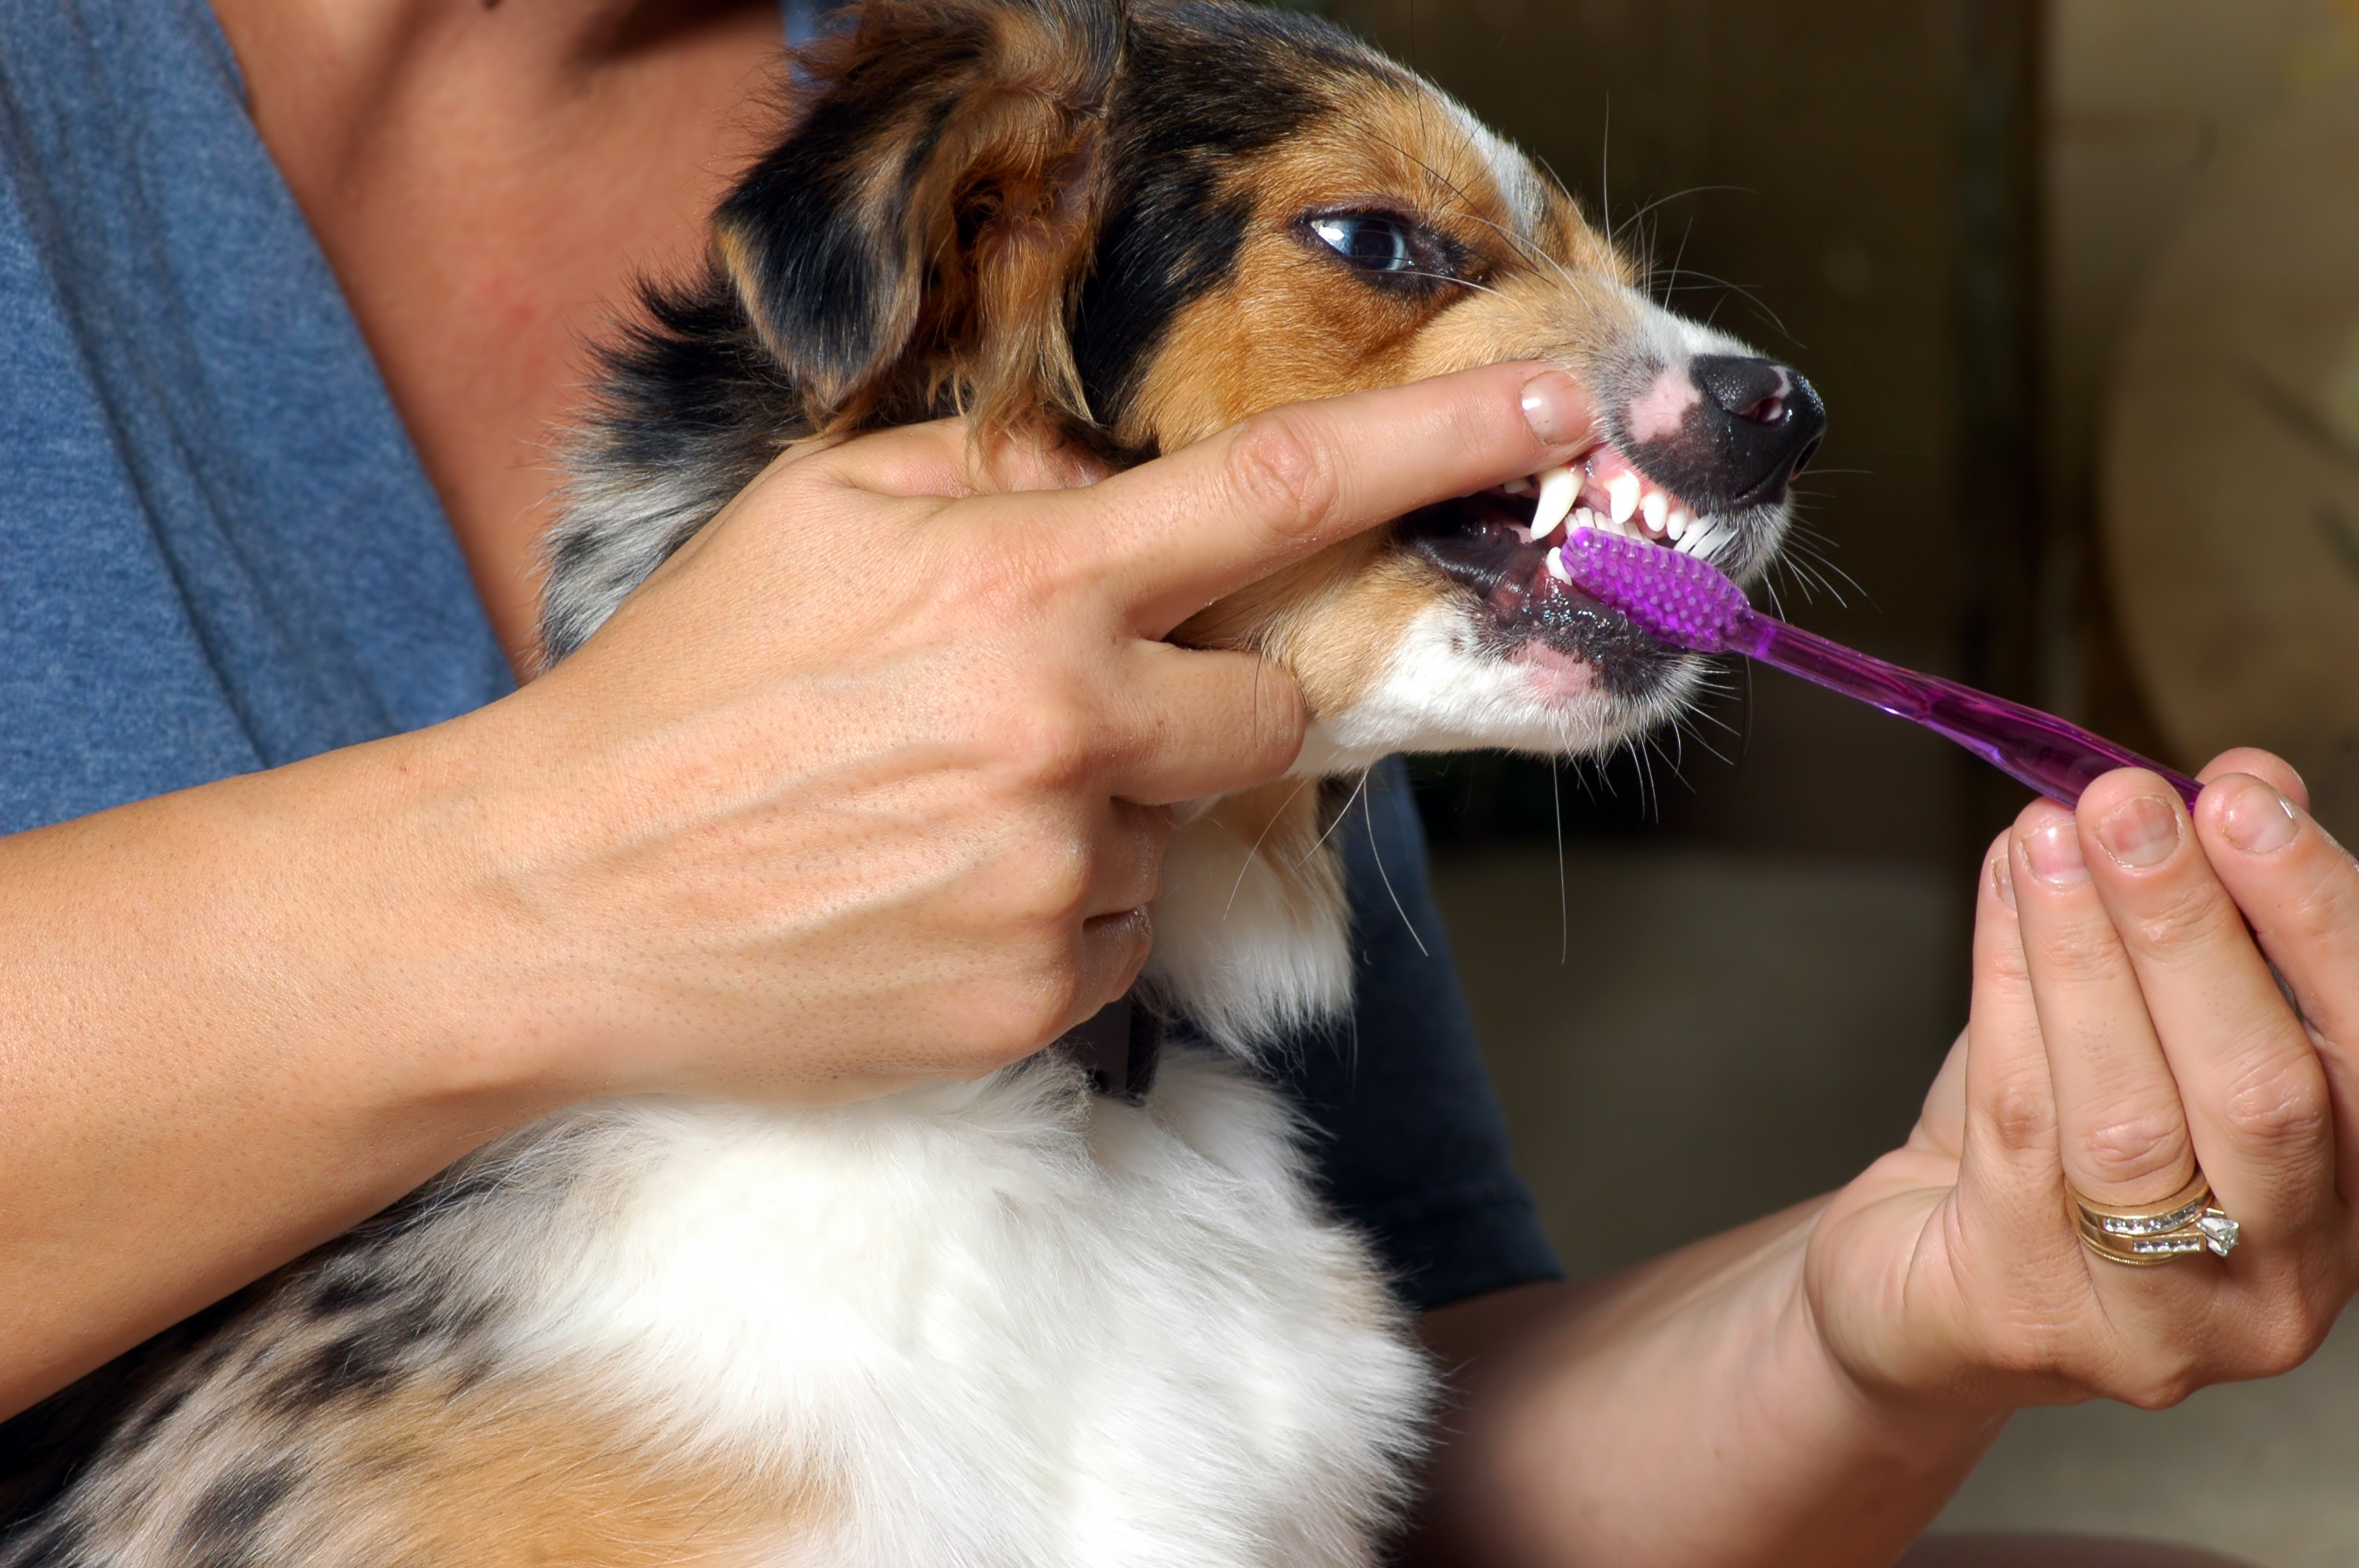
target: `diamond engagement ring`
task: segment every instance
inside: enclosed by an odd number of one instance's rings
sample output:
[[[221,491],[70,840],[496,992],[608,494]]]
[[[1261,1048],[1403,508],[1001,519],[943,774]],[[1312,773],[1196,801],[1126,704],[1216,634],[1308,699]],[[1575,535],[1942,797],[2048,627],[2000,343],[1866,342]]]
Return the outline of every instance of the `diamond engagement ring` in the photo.
[[[2152,1266],[2206,1250],[2224,1259],[2239,1242],[2239,1224],[2216,1206],[2208,1180],[2199,1169],[2184,1188],[2158,1204],[2127,1208],[2099,1206],[2072,1190],[2080,1236],[2087,1249],[2110,1261],[2134,1266]]]

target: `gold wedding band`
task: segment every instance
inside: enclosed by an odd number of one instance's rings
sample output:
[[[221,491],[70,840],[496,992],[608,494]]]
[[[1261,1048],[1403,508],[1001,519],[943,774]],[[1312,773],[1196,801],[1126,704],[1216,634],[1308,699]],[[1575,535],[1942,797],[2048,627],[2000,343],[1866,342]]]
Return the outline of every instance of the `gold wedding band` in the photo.
[[[2224,1259],[2239,1241],[2239,1225],[2215,1205],[2208,1180],[2200,1169],[2181,1190],[2158,1204],[2127,1208],[2098,1205],[2069,1187],[2077,1213],[2078,1230],[2083,1245],[2099,1258],[2131,1266],[2154,1266],[2207,1250]]]

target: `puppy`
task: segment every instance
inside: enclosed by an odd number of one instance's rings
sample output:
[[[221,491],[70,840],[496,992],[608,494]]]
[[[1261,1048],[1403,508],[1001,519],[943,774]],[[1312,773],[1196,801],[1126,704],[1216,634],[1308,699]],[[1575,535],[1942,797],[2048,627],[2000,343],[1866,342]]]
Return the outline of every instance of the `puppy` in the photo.
[[[1346,1007],[1352,965],[1326,781],[1404,750],[1596,751],[1667,718],[1690,697],[1700,669],[1550,577],[1548,537],[1575,516],[1756,576],[1785,529],[1788,481],[1815,449],[1824,415],[1800,376],[1650,302],[1627,260],[1527,161],[1433,88],[1316,20],[1201,0],[868,0],[853,32],[810,53],[808,108],[717,211],[709,276],[663,292],[612,352],[603,412],[580,439],[571,507],[549,539],[545,644],[560,659],[789,441],[968,412],[984,438],[1039,430],[1119,465],[1186,444],[1265,407],[1516,358],[1553,359],[1591,392],[1605,434],[1575,467],[1416,513],[1251,587],[1182,627],[1183,642],[1266,652],[1297,676],[1316,721],[1293,781],[1195,806],[1173,841],[1146,992],[1207,1039],[1102,1094],[1071,1053],[841,1108],[793,1111],[651,1098],[583,1105],[517,1131],[192,1327],[63,1494],[0,1551],[7,1568],[624,1568],[638,1564],[1362,1565],[1373,1561],[1417,1449],[1431,1379],[1365,1246],[1312,1197],[1290,1116],[1248,1063],[1276,1033]]]

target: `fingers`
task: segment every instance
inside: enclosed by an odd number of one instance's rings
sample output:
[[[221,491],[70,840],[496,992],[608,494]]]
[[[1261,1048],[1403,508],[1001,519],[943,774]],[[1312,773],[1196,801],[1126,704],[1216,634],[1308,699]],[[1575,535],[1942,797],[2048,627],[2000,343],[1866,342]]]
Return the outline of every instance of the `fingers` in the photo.
[[[2297,999],[2314,1037],[2311,1043],[2348,1101],[2359,1097],[2359,864],[2285,792],[2259,775],[2233,773],[2210,780],[2195,814],[2195,829],[2205,855]],[[2345,1125],[2351,1141],[2359,1145],[2359,1127]],[[2276,760],[2248,752],[2264,765]]]
[[[1173,827],[1168,811],[1112,800],[1095,831],[1091,851],[1092,877],[1074,938],[1072,1000],[1050,1040],[1086,1020],[1128,989],[1144,966],[1152,945],[1154,903],[1160,897],[1163,860]]]
[[[1159,808],[1118,800],[1107,802],[1093,839],[1089,888],[1080,912],[1084,926],[1123,916],[1154,903],[1160,897],[1163,860],[1173,830],[1169,813]]]
[[[2223,1206],[2244,1222],[2255,1242],[2282,1242],[2326,1217],[2333,1189],[2333,1147],[2323,1069],[2197,839],[2176,792],[2143,770],[2124,770],[2097,780],[2082,796],[2077,815],[2094,887],[2120,942],[2184,1104],[2195,1151]]]
[[[847,488],[887,496],[958,498],[974,492],[968,427],[962,420],[940,420],[866,433],[848,439],[805,441],[789,446],[775,460],[765,477],[788,477],[794,482]]]
[[[1287,669],[1251,654],[1185,649],[1161,643],[1133,643],[1130,676],[1122,683],[1123,727],[1133,739],[1121,752],[1109,777],[1115,793],[1125,799],[1156,806],[1210,796],[1267,783],[1285,773],[1299,752],[1308,720],[1299,686]]]
[[[2008,865],[2029,984],[2055,1087],[2063,1171],[2073,1188],[2102,1206],[2136,1206],[2159,1201],[2184,1185],[2194,1173],[2195,1154],[2178,1082],[2149,1016],[2138,977],[2094,881],[2073,815],[2042,801],[2025,809],[2010,839]]]
[[[1523,363],[1491,366],[1423,382],[1267,412],[1186,449],[1101,481],[1092,459],[1042,443],[1016,442],[978,453],[965,421],[949,420],[875,433],[812,454],[788,453],[772,471],[795,467],[795,482],[823,481],[892,496],[956,498],[1023,492],[1022,500],[977,511],[978,537],[1037,536],[1044,523],[1061,531],[1066,557],[1088,563],[1083,575],[1112,586],[1141,633],[1157,639],[1217,598],[1343,538],[1429,503],[1521,476],[1573,454],[1591,440],[1591,409],[1578,384],[1556,367]]]
[[[1362,393],[1264,414],[1183,450],[1058,501],[1055,510],[1126,601],[1144,634],[1159,637],[1213,600],[1331,543],[1426,504],[1507,481],[1564,459],[1589,440],[1590,411],[1579,387],[1560,370],[1523,363],[1486,367],[1407,386]]]
[[[2259,777],[2307,811],[2310,803],[2305,782],[2290,765],[2274,754],[2256,748],[2234,748],[2213,759],[2197,776],[2205,784],[2232,773]]]
[[[1973,985],[1962,1074],[1962,1191],[1985,1218],[2012,1231],[2027,1214],[2051,1219],[2060,1170],[2054,1091],[2010,885],[2011,835],[2002,835],[1986,857],[1978,893],[1973,948]],[[2008,1238],[2017,1247],[2041,1244],[2027,1233]]]
[[[1153,918],[1150,908],[1140,906],[1122,913],[1093,919],[1082,928],[1077,957],[1077,979],[1074,1006],[1048,1041],[1058,1039],[1127,992],[1145,966],[1152,944]]]
[[[1968,1164],[2027,1167],[2032,1180],[2053,1191],[2057,1171],[2055,1091],[2048,1079],[2048,1050],[2040,1038],[2040,1022],[2024,957],[2024,939],[2017,920],[2007,858],[2012,850],[2012,835],[2001,835],[1982,864],[1982,888],[1974,900],[1974,990],[1965,1023],[1965,1159]]]
[[[773,468],[795,468],[798,481],[829,484],[889,496],[956,498],[982,494],[1027,493],[1084,487],[1105,476],[1105,465],[1087,453],[1041,438],[1016,438],[980,448],[969,421],[953,418],[875,431],[849,440],[800,442],[781,454]]]

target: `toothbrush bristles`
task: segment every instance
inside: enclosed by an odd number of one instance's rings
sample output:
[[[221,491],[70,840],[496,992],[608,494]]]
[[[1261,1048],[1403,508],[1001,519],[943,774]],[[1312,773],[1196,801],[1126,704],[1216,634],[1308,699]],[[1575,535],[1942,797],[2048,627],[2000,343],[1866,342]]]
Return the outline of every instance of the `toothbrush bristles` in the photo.
[[[1722,652],[1734,646],[1752,610],[1742,590],[1709,561],[1682,551],[1629,539],[1586,525],[1573,529],[1560,547],[1561,573],[1599,602],[1622,613],[1650,636],[1698,652]]]

